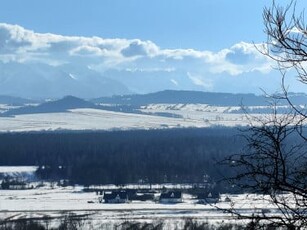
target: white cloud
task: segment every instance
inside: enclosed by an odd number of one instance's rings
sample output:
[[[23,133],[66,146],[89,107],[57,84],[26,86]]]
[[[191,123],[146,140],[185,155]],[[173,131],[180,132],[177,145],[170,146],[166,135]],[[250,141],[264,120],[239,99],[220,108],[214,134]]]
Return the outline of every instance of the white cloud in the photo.
[[[126,68],[125,71],[130,72],[153,72],[151,73],[156,72],[173,72],[176,70],[173,68]]]
[[[242,42],[240,42],[227,49],[222,50],[215,55],[219,57],[213,61],[216,63],[211,65],[210,70],[214,73],[221,73],[225,72],[231,75],[238,75],[251,72],[259,72],[263,74],[269,73],[272,69],[272,61],[260,53],[259,50],[263,49],[263,44],[253,44]]]
[[[230,78],[233,76],[241,76],[253,72],[258,72],[262,74],[267,74],[272,70],[270,61],[258,52],[254,44],[241,42],[231,47],[215,52],[206,50],[186,49],[162,49],[156,44],[151,41],[143,41],[139,39],[108,39],[97,37],[88,37],[64,36],[47,33],[37,33],[17,25],[12,25],[0,23],[0,61],[5,62],[14,62],[33,63],[37,62],[46,63],[50,65],[60,65],[66,63],[88,66],[102,73],[111,69],[142,73],[147,76],[150,74],[155,74],[155,76],[161,72],[166,73],[162,76],[170,75],[168,81],[177,86],[179,81],[180,85],[184,85],[178,80],[179,76],[186,79],[187,75],[182,73],[187,73],[190,80],[194,84],[209,90],[215,90],[215,77],[222,74],[226,75]],[[178,74],[177,78],[173,77]]]
[[[302,29],[297,27],[294,27],[290,29],[287,31],[287,35],[289,33],[293,33],[302,34],[302,36],[305,32],[306,31]]]
[[[7,61],[10,59],[14,61],[18,60],[23,61],[35,61],[48,62],[53,59],[65,63],[74,61],[74,57],[77,56],[79,61],[83,57],[89,64],[96,63],[98,59],[102,64],[112,63],[112,67],[125,63],[136,64],[136,59],[146,59],[151,61],[150,66],[157,69],[162,62],[170,63],[174,65],[183,65],[189,71],[189,65],[197,65],[197,68],[209,68],[214,73],[227,72],[232,75],[236,75],[246,72],[258,70],[262,71],[268,62],[255,48],[253,44],[243,42],[236,44],[230,48],[222,50],[218,52],[202,51],[191,49],[160,49],[157,45],[150,41],[144,41],[137,39],[127,40],[129,39],[107,39],[96,37],[73,37],[50,34],[46,34],[36,33],[16,25],[2,24],[0,26],[0,59]]]
[[[204,89],[208,90],[212,90],[213,86],[212,81],[210,80],[205,80],[203,76],[190,73],[191,72],[187,72],[187,75],[190,80],[196,85],[198,86],[202,86]]]
[[[132,40],[129,45],[125,48],[121,50],[122,55],[126,57],[137,56],[149,56],[151,57],[156,55],[157,53],[158,55],[159,50],[158,46],[153,43],[154,42],[148,41],[143,41],[136,39],[137,40]]]
[[[178,86],[179,85],[177,81],[174,79],[170,79],[170,80],[174,85]]]
[[[104,50],[103,50],[98,47],[89,46],[83,45],[84,46],[80,46],[69,51],[70,55],[75,55],[79,56],[77,55],[84,56],[98,56],[102,54]]]

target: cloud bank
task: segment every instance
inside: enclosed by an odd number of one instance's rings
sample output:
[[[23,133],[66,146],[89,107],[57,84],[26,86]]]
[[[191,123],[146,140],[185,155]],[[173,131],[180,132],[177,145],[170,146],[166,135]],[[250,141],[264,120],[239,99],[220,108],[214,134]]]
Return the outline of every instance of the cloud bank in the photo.
[[[58,67],[67,64],[78,66],[85,66],[100,73],[104,76],[119,81],[127,86],[132,92],[143,93],[158,90],[169,89],[194,89],[210,91],[244,92],[249,91],[258,93],[262,84],[271,88],[279,88],[275,85],[278,79],[273,77],[272,64],[269,60],[258,52],[254,44],[240,42],[228,48],[215,52],[206,50],[184,49],[163,49],[153,42],[136,39],[109,39],[97,37],[62,36],[48,33],[44,34],[28,30],[20,26],[0,23],[0,61],[5,64],[13,62],[33,65],[40,63]]]

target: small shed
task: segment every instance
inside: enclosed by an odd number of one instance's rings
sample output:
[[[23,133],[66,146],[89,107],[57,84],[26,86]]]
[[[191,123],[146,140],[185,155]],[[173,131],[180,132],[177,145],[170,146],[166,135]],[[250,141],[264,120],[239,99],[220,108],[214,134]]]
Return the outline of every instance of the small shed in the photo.
[[[219,202],[220,198],[220,194],[217,192],[207,192],[199,194],[198,194],[197,198],[199,203],[204,204],[215,203]]]
[[[182,195],[181,191],[167,191],[169,192],[165,192],[161,193],[159,201],[161,202],[159,203],[181,203],[182,201]]]
[[[104,203],[127,203],[129,200],[128,195],[126,191],[122,191],[116,192],[118,191],[111,191],[113,192],[105,193],[104,193],[103,197]]]

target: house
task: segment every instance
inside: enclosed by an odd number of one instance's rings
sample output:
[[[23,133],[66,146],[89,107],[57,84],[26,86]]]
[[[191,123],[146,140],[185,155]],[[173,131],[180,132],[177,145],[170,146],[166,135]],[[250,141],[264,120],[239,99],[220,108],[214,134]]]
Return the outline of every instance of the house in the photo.
[[[17,190],[32,189],[33,187],[33,185],[30,186],[29,184],[22,180],[17,178],[15,179],[16,178],[5,177],[2,181],[0,185],[0,189]]]
[[[220,200],[220,194],[217,192],[206,192],[204,193],[198,194],[197,198],[199,203],[203,204],[216,203]]]
[[[161,193],[159,201],[161,202],[159,203],[181,203],[182,201],[182,195],[181,191],[167,191],[169,192],[165,192]]]
[[[224,200],[224,202],[231,202],[231,200],[227,195]]]
[[[127,192],[125,191],[111,191],[113,192],[105,193],[100,201],[101,203],[103,199],[104,201],[104,203],[127,203],[129,201]]]

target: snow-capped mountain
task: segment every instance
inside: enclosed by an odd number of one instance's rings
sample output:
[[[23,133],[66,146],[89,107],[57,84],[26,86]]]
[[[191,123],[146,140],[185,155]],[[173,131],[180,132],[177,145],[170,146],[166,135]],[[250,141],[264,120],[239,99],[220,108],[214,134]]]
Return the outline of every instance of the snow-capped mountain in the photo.
[[[116,80],[112,80],[91,69],[85,67],[68,65],[54,66],[36,63],[34,64],[26,64],[14,62],[4,63],[0,62],[0,91],[2,95],[7,95],[28,98],[59,98],[68,95],[72,95],[84,98],[92,98],[99,97],[103,95],[108,96],[116,94],[125,94],[130,91],[122,84]]]

